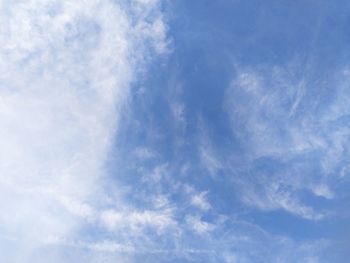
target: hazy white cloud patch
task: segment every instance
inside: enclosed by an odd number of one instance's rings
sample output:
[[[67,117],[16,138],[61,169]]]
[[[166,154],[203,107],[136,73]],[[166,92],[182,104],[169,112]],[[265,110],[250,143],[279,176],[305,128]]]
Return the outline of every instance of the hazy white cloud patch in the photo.
[[[222,159],[210,138],[208,130],[208,127],[205,126],[203,121],[201,118],[199,122],[200,132],[198,140],[198,152],[201,163],[203,168],[204,168],[208,171],[211,176],[215,177],[220,170],[224,167],[224,164],[222,163]]]
[[[142,161],[145,161],[150,160],[156,157],[157,155],[157,153],[153,150],[147,147],[145,147],[139,146],[141,147],[138,147],[134,150],[134,154],[136,158]]]
[[[0,1],[0,109],[0,201],[3,212],[0,217],[0,233],[13,237],[19,241],[16,253],[23,253],[23,259],[15,262],[28,262],[31,254],[38,250],[36,243],[51,235],[68,238],[79,228],[82,220],[95,220],[97,211],[91,206],[99,189],[101,177],[104,173],[104,162],[114,135],[118,128],[118,116],[128,95],[130,85],[140,71],[144,71],[144,66],[151,54],[163,53],[167,50],[166,27],[160,9],[160,1],[138,1],[130,3],[125,1],[54,1],[33,0],[29,1]],[[152,216],[162,221],[152,213],[143,215],[152,220]],[[9,262],[9,257],[1,260]]]
[[[101,215],[101,220],[107,227],[111,229],[115,229],[128,228],[130,233],[140,232],[142,235],[144,226],[149,226],[156,229],[159,233],[168,228],[172,226],[176,226],[176,223],[174,219],[173,210],[169,208],[165,209],[159,210],[146,210],[141,212],[139,211],[120,211],[110,210],[104,211]]]
[[[211,207],[210,203],[208,202],[207,197],[208,192],[206,191],[196,194],[194,194],[191,199],[191,204],[196,207],[204,211],[208,211]]]
[[[320,184],[322,185],[316,185],[312,188],[312,192],[317,196],[323,197],[327,199],[331,199],[335,196],[334,195],[333,191],[330,190],[329,186],[325,184]]]
[[[174,118],[176,122],[180,125],[186,126],[186,119],[185,115],[186,111],[185,106],[183,103],[179,102],[173,102],[171,105],[171,110]]]
[[[205,221],[200,218],[201,217],[195,216],[190,215],[186,217],[186,221],[189,227],[199,234],[204,234],[208,233],[214,229],[215,227],[215,225]]]
[[[202,145],[201,147],[200,145],[199,151],[200,157],[203,165],[209,172],[213,177],[222,167],[222,165],[219,158],[216,156],[212,149],[210,145]]]

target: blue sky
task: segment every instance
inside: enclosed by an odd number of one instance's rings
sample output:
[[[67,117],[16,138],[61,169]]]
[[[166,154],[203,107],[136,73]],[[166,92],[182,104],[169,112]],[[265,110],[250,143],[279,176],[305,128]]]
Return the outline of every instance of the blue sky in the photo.
[[[42,262],[115,262],[125,263],[148,262],[213,262],[236,263],[267,262],[344,263],[350,255],[349,186],[350,91],[349,42],[350,5],[345,1],[176,0],[172,1],[150,0],[113,0],[70,1],[48,0],[13,1],[0,0],[0,179],[0,262]]]

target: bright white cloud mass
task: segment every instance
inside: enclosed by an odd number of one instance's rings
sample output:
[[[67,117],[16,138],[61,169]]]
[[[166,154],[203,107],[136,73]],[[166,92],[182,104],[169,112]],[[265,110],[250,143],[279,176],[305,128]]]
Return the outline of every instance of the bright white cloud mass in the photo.
[[[282,1],[132,0],[28,0],[0,1],[0,262],[17,263],[65,263],[214,262],[234,263],[269,262],[340,263],[347,262],[350,244],[349,179],[350,53],[348,49],[350,5],[344,1]]]
[[[37,1],[1,1],[0,69],[1,73],[0,134],[2,139],[0,148],[1,202],[2,212],[0,217],[1,235],[1,245],[4,249],[8,242],[14,243],[8,251],[9,255],[1,253],[2,262],[38,262],[35,256],[36,251],[52,240],[68,240],[78,231],[82,220],[98,220],[98,213],[90,203],[97,202],[100,180],[105,173],[104,164],[118,126],[118,116],[130,90],[130,86],[142,69],[151,53],[165,52],[165,27],[157,1],[114,2],[110,1]],[[100,218],[104,219],[104,212]],[[49,260],[44,258],[42,262]]]

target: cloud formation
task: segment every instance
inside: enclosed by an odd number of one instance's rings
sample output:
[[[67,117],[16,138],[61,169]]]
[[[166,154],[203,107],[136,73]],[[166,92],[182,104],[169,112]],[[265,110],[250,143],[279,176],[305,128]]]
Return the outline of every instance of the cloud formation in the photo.
[[[239,140],[242,148],[242,164],[232,168],[235,172],[246,175],[237,179],[243,202],[266,211],[280,209],[284,210],[304,218],[318,220],[328,215],[325,211],[317,211],[308,204],[303,203],[300,196],[303,191],[307,191],[318,197],[329,199],[335,198],[335,194],[332,189],[347,170],[347,164],[343,161],[349,156],[345,150],[347,142],[348,129],[344,122],[348,115],[348,107],[346,103],[349,94],[344,89],[348,82],[348,75],[346,70],[338,70],[333,78],[324,78],[322,84],[318,85],[319,94],[315,95],[316,83],[312,82],[310,76],[306,75],[299,76],[294,69],[297,65],[286,67],[262,67],[239,69],[236,77],[227,91],[226,108],[230,121],[233,138]],[[331,84],[335,92],[326,99],[322,95]]]
[[[0,37],[0,136],[2,141],[0,151],[0,199],[2,210],[0,218],[0,243],[2,247],[6,245],[9,238],[15,242],[8,255],[0,255],[1,261],[28,262],[42,244],[50,237],[69,238],[79,229],[82,220],[92,220],[95,211],[91,204],[100,190],[100,182],[105,170],[105,161],[115,134],[118,129],[118,117],[130,90],[130,86],[139,73],[143,71],[150,56],[167,52],[166,29],[158,1],[135,1],[131,3],[124,1],[58,1],[33,0],[29,1],[0,1],[1,24]],[[15,258],[18,253],[22,255],[23,259]]]

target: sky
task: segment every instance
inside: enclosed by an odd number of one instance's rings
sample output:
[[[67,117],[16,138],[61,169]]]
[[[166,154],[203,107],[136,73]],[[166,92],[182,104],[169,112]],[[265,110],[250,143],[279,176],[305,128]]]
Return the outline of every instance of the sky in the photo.
[[[0,0],[0,262],[17,263],[103,263],[261,263],[346,263],[350,255],[350,152],[347,148],[350,144],[350,4],[343,0],[116,0]]]

